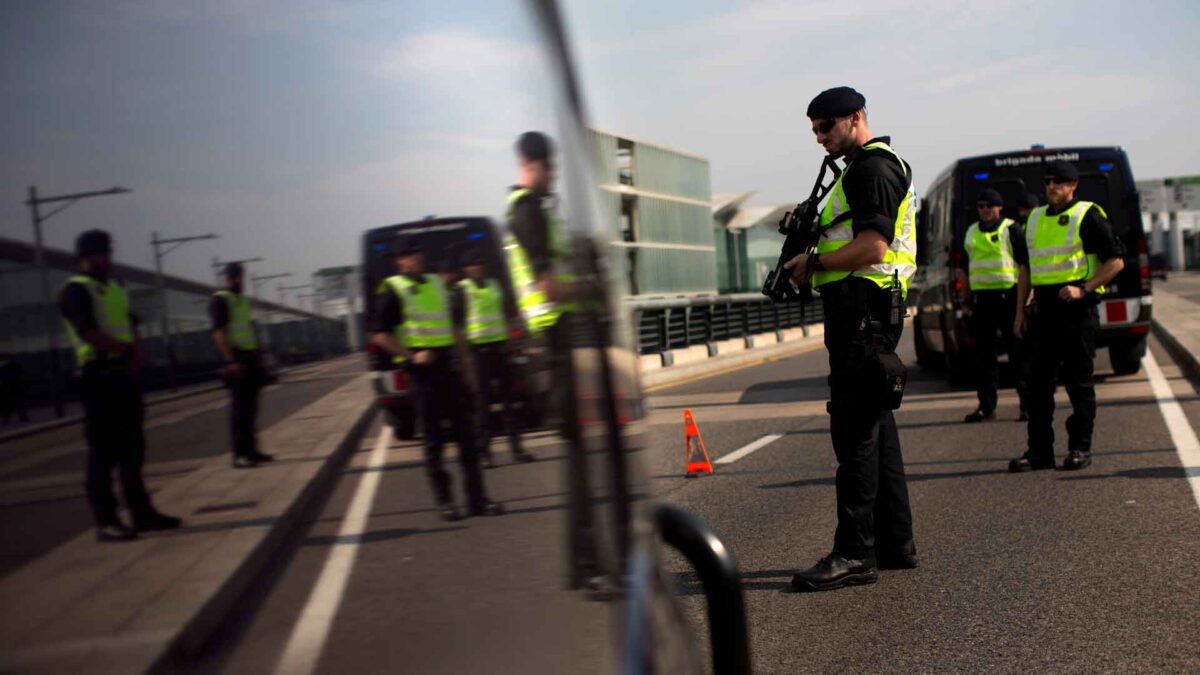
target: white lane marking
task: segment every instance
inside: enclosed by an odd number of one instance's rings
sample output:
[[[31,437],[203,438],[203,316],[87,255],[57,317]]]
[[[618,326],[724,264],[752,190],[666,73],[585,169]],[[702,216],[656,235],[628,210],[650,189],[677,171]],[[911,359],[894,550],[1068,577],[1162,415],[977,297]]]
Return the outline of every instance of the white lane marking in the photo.
[[[393,437],[391,426],[384,423],[370,458],[339,530],[337,540],[331,547],[322,570],[295,625],[275,671],[276,675],[307,675],[315,671],[334,619],[341,603],[349,577],[353,569],[362,535],[366,529],[381,476],[379,469],[384,465]]]
[[[1156,399],[1174,445],[1176,449],[1198,506],[1200,506],[1200,440],[1191,426],[1182,408],[1176,399],[1167,380],[1158,365],[1152,353],[1147,351],[1143,361]]]
[[[783,437],[783,434],[768,434],[716,460],[715,463],[720,464],[725,464],[732,463],[758,450]]]

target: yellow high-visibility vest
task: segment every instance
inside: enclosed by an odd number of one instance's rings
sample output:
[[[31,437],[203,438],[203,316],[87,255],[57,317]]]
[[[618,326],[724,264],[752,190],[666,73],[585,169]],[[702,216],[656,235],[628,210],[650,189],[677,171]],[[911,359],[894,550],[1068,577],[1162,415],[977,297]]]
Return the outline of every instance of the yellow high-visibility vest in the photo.
[[[435,274],[424,274],[421,284],[404,275],[395,275],[384,281],[399,298],[404,308],[404,320],[396,328],[396,339],[408,349],[421,349],[453,346],[455,341],[451,316],[445,287],[441,279]]]
[[[575,309],[572,304],[550,302],[545,293],[536,287],[536,278],[527,253],[510,230],[515,206],[520,199],[533,191],[529,188],[517,188],[509,194],[506,205],[506,220],[510,226],[505,238],[505,249],[514,291],[518,300],[518,307],[531,333],[537,334],[555,324],[563,312]],[[548,240],[557,279],[569,283],[575,278],[565,271],[570,257],[569,247],[562,236],[560,220],[551,211],[543,209],[548,228]]]
[[[92,300],[92,306],[98,329],[118,342],[132,344],[134,339],[132,318],[130,313],[128,296],[124,288],[112,281],[104,283],[90,276],[79,274],[69,278],[62,290],[73,284],[79,284],[87,289]],[[102,360],[118,357],[119,353],[99,355],[96,348],[82,338],[70,321],[65,321],[66,331],[74,346],[77,364],[81,368],[95,360]]]
[[[970,289],[975,290],[1006,290],[1015,286],[1018,278],[1018,268],[1013,256],[1011,240],[1011,227],[1015,224],[1011,219],[1003,218],[994,232],[984,232],[980,226],[980,222],[976,222],[969,226],[964,237],[964,249],[968,256],[968,274]]]
[[[1060,285],[1089,279],[1101,267],[1096,255],[1085,253],[1081,233],[1081,225],[1084,217],[1090,208],[1096,207],[1102,216],[1108,218],[1102,207],[1091,202],[1080,201],[1061,214],[1048,215],[1048,206],[1041,206],[1030,213],[1026,233],[1026,239],[1029,250],[1030,276],[1031,285],[1036,286]],[[1104,287],[1096,288],[1096,293],[1104,293]]]
[[[215,296],[220,298],[226,303],[229,315],[226,327],[226,334],[232,347],[237,350],[246,351],[259,349],[259,345],[252,321],[252,313],[250,300],[244,296],[225,289],[215,293]]]
[[[486,344],[500,342],[507,339],[507,328],[503,311],[503,294],[499,283],[493,279],[487,279],[481,288],[473,279],[463,279],[457,284],[463,291],[466,304],[466,334],[470,344]]]
[[[900,163],[906,176],[910,177],[910,185],[898,208],[893,239],[883,260],[879,263],[850,272],[844,271],[816,271],[811,284],[816,288],[852,275],[869,279],[881,287],[889,287],[895,278],[900,282],[902,293],[906,296],[910,282],[916,271],[915,209],[916,199],[915,191],[912,185],[909,167],[889,145],[880,141],[876,141],[863,146],[862,150],[881,150],[894,156]],[[843,187],[843,179],[853,165],[852,161],[839,176],[819,216],[819,223],[824,230],[817,246],[817,254],[823,254],[838,250],[849,244],[854,237],[849,205]]]

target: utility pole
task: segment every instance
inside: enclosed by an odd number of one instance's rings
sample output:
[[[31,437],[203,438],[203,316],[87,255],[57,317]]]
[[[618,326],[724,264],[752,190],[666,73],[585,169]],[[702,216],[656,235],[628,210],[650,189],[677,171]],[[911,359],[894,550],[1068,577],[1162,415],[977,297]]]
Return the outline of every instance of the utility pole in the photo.
[[[220,236],[211,233],[203,235],[160,239],[156,231],[152,235],[151,244],[154,250],[157,283],[160,305],[161,331],[167,356],[168,370],[168,384],[171,390],[176,390],[176,377],[177,361],[174,349],[173,340],[169,325],[169,307],[166,293],[162,262],[163,257],[183,244],[192,241],[216,239]],[[162,246],[170,246],[163,251]]]
[[[35,240],[34,263],[39,271],[44,307],[45,326],[48,341],[51,370],[51,390],[57,417],[62,417],[64,413],[57,342],[57,326],[55,318],[54,303],[49,284],[48,271],[45,264],[44,246],[41,226],[46,220],[80,200],[95,197],[129,193],[131,190],[118,186],[105,190],[84,192],[46,197],[38,197],[36,186],[29,186],[26,204],[30,207]],[[43,216],[38,206],[49,203],[60,203],[62,204]]]

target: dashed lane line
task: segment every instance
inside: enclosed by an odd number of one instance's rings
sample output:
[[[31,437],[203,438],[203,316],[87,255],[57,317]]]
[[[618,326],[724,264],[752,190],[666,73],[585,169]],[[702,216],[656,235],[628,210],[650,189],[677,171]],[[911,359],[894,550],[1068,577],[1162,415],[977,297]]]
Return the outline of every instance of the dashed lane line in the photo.
[[[385,463],[393,437],[391,426],[384,424],[381,430],[367,465],[339,530],[337,540],[331,547],[321,572],[294,627],[275,671],[276,675],[308,675],[314,672],[343,598],[348,580],[354,567],[362,536],[365,532],[382,474],[379,470]]]
[[[784,436],[783,434],[768,434],[742,447],[715,460],[716,464],[727,464],[735,462],[744,457],[778,440]]]
[[[1195,501],[1200,507],[1200,440],[1191,426],[1181,406],[1176,399],[1152,352],[1147,351],[1142,363],[1146,370],[1154,394],[1185,473],[1192,490]]]

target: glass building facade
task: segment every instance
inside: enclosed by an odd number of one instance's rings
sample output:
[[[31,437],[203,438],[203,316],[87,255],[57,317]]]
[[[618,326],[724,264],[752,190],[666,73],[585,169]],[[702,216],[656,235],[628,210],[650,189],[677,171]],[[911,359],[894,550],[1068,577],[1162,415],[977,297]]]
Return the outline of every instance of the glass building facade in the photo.
[[[613,244],[625,249],[632,294],[640,296],[704,294],[717,291],[717,251],[712,218],[709,162],[704,158],[599,130],[591,130],[602,213],[616,223],[622,238]]]

